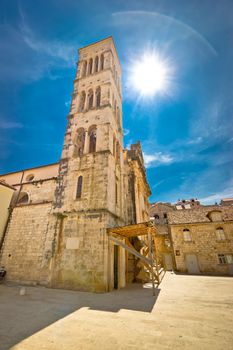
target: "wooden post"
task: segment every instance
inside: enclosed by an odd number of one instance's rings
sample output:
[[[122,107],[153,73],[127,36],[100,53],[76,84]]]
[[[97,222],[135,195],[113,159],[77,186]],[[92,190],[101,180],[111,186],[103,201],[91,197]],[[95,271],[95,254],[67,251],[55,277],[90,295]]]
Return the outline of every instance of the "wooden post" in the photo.
[[[151,230],[152,229],[148,228],[148,239],[149,255],[149,259],[151,262],[151,266],[152,282],[153,296],[155,296],[155,288],[154,275],[153,264],[153,260],[152,243]]]
[[[158,285],[160,284],[160,274],[159,269],[160,271],[158,261],[157,250],[155,240],[154,242],[154,256],[156,264],[156,271],[157,275]]]

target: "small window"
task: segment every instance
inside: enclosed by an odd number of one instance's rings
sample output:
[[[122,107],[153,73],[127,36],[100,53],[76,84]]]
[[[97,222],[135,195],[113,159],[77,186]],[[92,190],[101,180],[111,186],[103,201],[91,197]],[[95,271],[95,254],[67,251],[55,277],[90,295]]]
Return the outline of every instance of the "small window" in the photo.
[[[77,131],[77,132],[74,144],[75,144],[74,156],[76,156],[81,157],[83,154],[85,142],[85,130],[83,128],[79,128]]]
[[[167,213],[164,213],[164,219],[167,219]]]
[[[185,242],[187,242],[192,241],[190,231],[189,229],[184,229],[183,232],[183,238]]]
[[[226,239],[225,234],[223,228],[220,227],[216,229],[216,236],[217,240],[225,240]]]
[[[87,67],[87,63],[85,60],[83,63],[82,73],[82,77],[85,77],[86,75]]]
[[[29,174],[28,176],[27,174],[26,181],[32,181],[34,179],[34,175],[33,174]]]
[[[82,189],[83,177],[81,176],[79,176],[77,184],[76,199],[80,199],[82,194]]]
[[[79,108],[79,112],[82,112],[83,111],[85,107],[86,93],[83,91],[80,96]]]
[[[97,55],[95,58],[94,72],[98,72],[99,58]]]
[[[93,64],[93,59],[91,58],[90,57],[88,69],[88,73],[89,75],[92,74]]]
[[[17,204],[27,204],[29,201],[29,197],[27,193],[25,192],[21,192],[19,195],[18,199]]]
[[[96,91],[96,107],[100,107],[101,101],[101,91],[99,86]]]
[[[218,258],[219,264],[233,264],[233,254],[218,254]]]
[[[157,219],[159,219],[159,215],[158,214],[154,214],[154,218]]]
[[[91,126],[89,129],[89,152],[92,153],[96,152],[96,137],[97,139],[96,132],[96,126]]]
[[[105,55],[101,54],[100,61],[100,70],[103,70],[104,68],[104,56]]]
[[[90,90],[88,96],[88,107],[90,110],[93,106],[93,92],[94,91]]]

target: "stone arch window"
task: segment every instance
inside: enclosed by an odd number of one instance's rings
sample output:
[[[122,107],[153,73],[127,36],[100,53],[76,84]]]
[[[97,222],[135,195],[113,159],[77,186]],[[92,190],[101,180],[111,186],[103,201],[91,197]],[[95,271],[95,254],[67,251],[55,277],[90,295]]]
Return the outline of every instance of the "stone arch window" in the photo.
[[[76,199],[80,199],[82,194],[83,177],[84,176],[79,176],[78,178],[77,185],[76,195]]]
[[[74,155],[80,157],[83,155],[85,140],[85,132],[84,128],[79,128],[77,131],[76,135],[75,144],[75,150]]]
[[[192,241],[191,234],[190,235],[190,230],[188,229],[183,229],[183,238],[185,242],[187,242]]]
[[[100,107],[101,101],[101,90],[99,86],[96,90],[96,107]]]
[[[94,68],[94,72],[98,72],[99,58],[98,56],[95,57]]]
[[[93,64],[93,60],[91,57],[89,60],[88,71],[89,76],[91,73],[92,75]]]
[[[79,111],[80,112],[84,111],[86,96],[86,95],[85,91],[83,91],[80,96]]]
[[[96,138],[97,140],[96,132],[97,130],[95,125],[94,125],[90,127],[89,130],[88,135],[89,133],[89,152],[92,153],[96,152]]]
[[[93,94],[93,90],[89,90],[88,95],[88,109],[94,108],[93,107],[93,96],[94,98]]]
[[[84,61],[83,63],[82,72],[81,76],[84,77],[86,76],[87,70],[87,61]]]
[[[215,232],[216,232],[216,236],[217,240],[224,240],[226,239],[224,231],[222,227],[218,227]]]
[[[19,195],[18,199],[17,204],[28,204],[29,202],[29,196],[27,192],[21,192]]]
[[[103,70],[104,68],[104,56],[105,55],[101,54],[100,59],[100,70]]]

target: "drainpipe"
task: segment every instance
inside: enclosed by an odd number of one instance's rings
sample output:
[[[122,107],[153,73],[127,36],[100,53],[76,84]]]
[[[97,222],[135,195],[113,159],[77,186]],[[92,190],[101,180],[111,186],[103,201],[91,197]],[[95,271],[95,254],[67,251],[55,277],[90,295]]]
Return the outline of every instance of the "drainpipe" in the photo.
[[[14,209],[17,204],[19,197],[20,194],[22,189],[22,183],[24,175],[24,171],[23,170],[20,182],[20,188],[16,199],[14,203],[10,205],[8,209],[9,213],[4,229],[2,237],[0,241],[0,261],[1,261],[3,250],[3,246],[6,236],[7,230],[9,226],[10,220],[11,222],[12,214]]]

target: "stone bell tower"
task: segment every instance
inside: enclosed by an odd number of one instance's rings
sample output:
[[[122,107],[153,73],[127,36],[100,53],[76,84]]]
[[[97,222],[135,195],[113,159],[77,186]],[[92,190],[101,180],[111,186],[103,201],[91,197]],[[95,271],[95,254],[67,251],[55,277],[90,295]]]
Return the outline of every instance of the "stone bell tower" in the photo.
[[[59,179],[55,194],[54,207],[54,214],[60,218],[60,225],[57,227],[53,261],[51,265],[52,274],[51,285],[57,287],[96,291],[108,291],[113,287],[111,260],[113,258],[109,252],[106,228],[124,224],[123,203],[123,170],[122,124],[121,73],[120,64],[112,37],[103,40],[80,49],[76,75],[74,82],[74,88],[62,155],[60,163]],[[122,277],[122,284],[124,284],[124,277]]]

